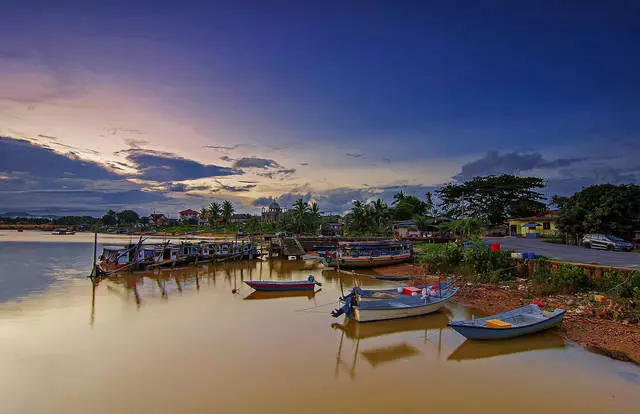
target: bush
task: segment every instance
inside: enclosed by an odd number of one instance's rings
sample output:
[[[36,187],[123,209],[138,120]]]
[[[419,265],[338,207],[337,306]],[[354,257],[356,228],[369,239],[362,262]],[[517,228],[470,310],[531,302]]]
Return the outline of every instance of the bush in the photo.
[[[463,261],[464,266],[473,274],[475,279],[482,282],[496,283],[501,281],[513,279],[514,270],[510,260],[510,254],[504,251],[492,252],[483,245],[479,243],[474,243],[467,246],[464,252]]]
[[[455,243],[447,243],[445,244],[425,244],[420,246],[420,250],[422,254],[420,257],[420,261],[425,267],[428,272],[437,272],[448,273],[453,272],[462,260],[462,251]]]
[[[598,289],[606,292],[610,292],[621,298],[631,298],[640,299],[640,272],[634,271],[629,274],[624,272],[620,272],[612,269],[604,273],[602,278],[597,285]]]
[[[551,268],[550,264],[545,260],[539,260],[537,268],[532,276],[533,292],[539,294],[547,294],[560,292],[567,293],[571,293],[583,290],[589,287],[589,280],[583,269],[576,266],[562,265],[554,272]]]

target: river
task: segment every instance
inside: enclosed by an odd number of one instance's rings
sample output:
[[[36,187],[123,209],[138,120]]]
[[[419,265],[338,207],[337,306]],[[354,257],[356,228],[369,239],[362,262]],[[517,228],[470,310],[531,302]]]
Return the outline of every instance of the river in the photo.
[[[540,413],[596,412],[607,413],[637,413],[640,406],[640,367],[588,352],[579,346],[566,343],[554,332],[513,340],[490,343],[465,342],[464,338],[445,326],[449,319],[469,318],[475,311],[453,303],[440,313],[418,318],[359,325],[329,316],[340,293],[340,276],[311,261],[245,261],[107,279],[95,284],[86,278],[91,268],[93,234],[55,236],[45,233],[0,231],[0,413],[369,413],[411,412]],[[254,294],[242,279],[305,280],[310,273],[324,284],[315,294],[280,296]],[[394,284],[363,279],[364,285],[386,287]],[[351,277],[341,276],[345,288],[353,284]]]

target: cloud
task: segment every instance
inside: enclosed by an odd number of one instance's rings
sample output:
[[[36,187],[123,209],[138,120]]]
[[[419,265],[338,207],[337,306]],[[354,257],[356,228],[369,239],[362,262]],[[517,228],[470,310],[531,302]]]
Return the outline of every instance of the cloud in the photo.
[[[276,160],[262,158],[250,157],[246,157],[237,159],[233,165],[233,168],[237,169],[246,168],[261,168],[266,169],[271,167],[274,168],[278,168],[282,166],[275,161]]]
[[[256,187],[256,185],[254,184],[250,184],[243,186],[237,186],[227,185],[222,183],[218,180],[215,180],[216,182],[219,186],[217,189],[213,190],[214,192],[223,191],[235,193],[242,192],[247,192],[251,189]]]
[[[242,144],[234,144],[236,145],[228,146],[221,146],[209,145],[203,146],[206,148],[218,150],[228,151],[236,149],[244,145]]]
[[[233,160],[233,158],[231,158],[228,156],[221,156],[219,159],[223,161],[230,162],[234,161]]]
[[[358,153],[350,153],[348,152],[344,154],[348,157],[355,158],[361,158],[365,155],[364,154]]]
[[[272,179],[276,178],[283,179],[295,173],[297,169],[282,169],[274,171],[261,173],[257,173],[257,175],[267,178]]]
[[[303,162],[298,164],[301,166],[307,166],[310,164],[307,162]]]
[[[276,201],[276,199],[272,197],[260,197],[254,200],[250,203],[254,206],[259,207],[268,206],[274,201]]]
[[[150,141],[139,139],[129,138],[124,140],[125,144],[132,148],[136,149],[140,149],[146,145],[150,145]]]
[[[242,171],[215,165],[208,165],[184,158],[172,153],[161,152],[150,150],[135,149],[125,150],[127,154],[126,158],[135,165],[138,173],[135,177],[144,180],[163,182],[223,176],[243,174]]]
[[[99,180],[119,179],[120,177],[105,166],[94,162],[81,159],[74,152],[62,154],[51,149],[36,145],[26,140],[0,137],[0,173],[10,176],[15,176],[19,175],[24,179],[28,177],[34,182],[41,183],[43,187],[47,187],[57,179],[63,178],[67,179],[72,178]]]
[[[563,158],[552,160],[547,160],[539,153],[524,153],[516,152],[501,154],[496,151],[488,151],[484,156],[477,160],[466,164],[461,167],[461,172],[453,178],[459,181],[469,180],[477,176],[508,174],[516,174],[537,169],[551,169],[570,166],[570,165],[584,161],[586,158]]]

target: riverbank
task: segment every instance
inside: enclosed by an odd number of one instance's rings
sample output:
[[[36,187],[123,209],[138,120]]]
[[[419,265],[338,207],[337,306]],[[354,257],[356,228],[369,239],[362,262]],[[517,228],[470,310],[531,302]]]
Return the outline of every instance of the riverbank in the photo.
[[[640,323],[627,321],[618,321],[610,319],[610,313],[616,313],[616,305],[609,301],[600,308],[594,306],[594,295],[589,293],[538,295],[531,295],[531,282],[524,279],[518,279],[513,282],[495,284],[459,281],[460,291],[453,300],[460,304],[475,308],[486,314],[498,313],[529,304],[534,300],[542,302],[545,307],[566,309],[567,312],[561,326],[556,329],[563,339],[583,346],[591,351],[606,355],[618,360],[632,362],[640,365]],[[409,275],[417,277],[410,284],[430,283],[438,280],[438,275],[425,275],[424,267],[411,264],[401,264],[377,269],[373,272],[382,275],[395,276]],[[600,313],[599,309],[608,311]]]

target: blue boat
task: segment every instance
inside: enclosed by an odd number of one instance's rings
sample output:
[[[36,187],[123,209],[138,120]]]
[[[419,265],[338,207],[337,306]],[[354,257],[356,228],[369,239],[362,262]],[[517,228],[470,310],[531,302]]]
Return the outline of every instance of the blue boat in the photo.
[[[562,309],[556,309],[552,312],[542,311],[536,304],[531,304],[526,306],[509,311],[482,318],[460,321],[452,321],[448,325],[462,335],[469,339],[482,340],[491,340],[511,338],[538,332],[552,328],[561,322],[566,311]],[[499,328],[488,327],[486,321],[496,319],[511,324],[511,327]]]

